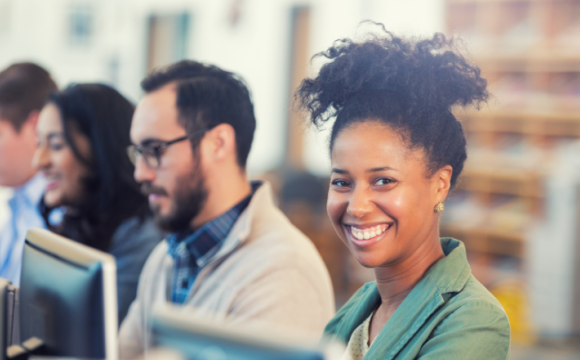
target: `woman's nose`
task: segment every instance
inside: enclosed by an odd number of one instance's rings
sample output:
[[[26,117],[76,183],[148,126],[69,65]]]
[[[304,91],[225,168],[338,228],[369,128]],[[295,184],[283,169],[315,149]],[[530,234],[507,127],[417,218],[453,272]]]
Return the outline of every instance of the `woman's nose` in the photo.
[[[371,195],[368,189],[360,188],[355,188],[354,192],[353,192],[347,209],[347,213],[352,216],[358,219],[362,218],[373,210],[373,204],[371,200]]]
[[[50,159],[48,155],[48,150],[47,152],[46,146],[39,146],[36,150],[34,154],[32,162],[32,166],[36,168],[38,170],[43,169],[48,167],[50,163]]]

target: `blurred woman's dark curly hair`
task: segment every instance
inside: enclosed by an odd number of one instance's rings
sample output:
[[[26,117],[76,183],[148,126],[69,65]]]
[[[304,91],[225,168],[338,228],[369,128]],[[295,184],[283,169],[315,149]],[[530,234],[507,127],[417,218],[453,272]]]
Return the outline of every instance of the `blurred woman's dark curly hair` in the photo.
[[[349,39],[337,40],[331,48],[314,56],[330,59],[321,69],[317,77],[304,80],[296,93],[296,97],[310,114],[312,123],[319,128],[327,121],[337,116],[330,137],[330,150],[339,132],[356,122],[377,121],[389,125],[403,136],[411,148],[421,148],[425,150],[430,174],[446,165],[453,166],[451,188],[455,185],[466,158],[466,142],[462,127],[450,110],[456,105],[466,106],[472,104],[477,106],[488,99],[487,82],[481,75],[478,67],[469,63],[457,50],[454,41],[439,33],[435,34],[432,39],[420,40],[398,38],[381,26],[384,36],[374,36],[369,40],[360,43]]]

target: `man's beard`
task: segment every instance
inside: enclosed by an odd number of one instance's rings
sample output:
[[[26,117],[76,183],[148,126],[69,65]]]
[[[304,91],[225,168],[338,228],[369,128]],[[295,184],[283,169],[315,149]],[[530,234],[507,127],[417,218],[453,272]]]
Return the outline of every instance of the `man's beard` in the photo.
[[[204,206],[208,196],[208,192],[205,186],[205,180],[203,175],[197,166],[194,170],[180,178],[176,180],[177,186],[175,192],[171,199],[172,201],[168,215],[161,215],[157,205],[149,204],[155,216],[155,220],[158,227],[163,230],[175,233],[190,229],[192,220],[200,213]],[[156,194],[168,196],[167,192],[163,188],[155,187],[149,182],[142,183],[142,192],[146,194]]]

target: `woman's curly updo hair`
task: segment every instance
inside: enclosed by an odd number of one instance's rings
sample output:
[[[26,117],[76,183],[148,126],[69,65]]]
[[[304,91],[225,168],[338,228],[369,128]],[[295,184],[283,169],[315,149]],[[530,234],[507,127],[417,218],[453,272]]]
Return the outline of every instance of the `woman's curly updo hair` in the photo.
[[[369,121],[376,121],[390,126],[406,140],[411,148],[423,149],[427,157],[427,167],[430,175],[447,164],[453,168],[451,188],[455,185],[466,158],[466,142],[462,127],[450,110],[456,105],[466,106],[472,104],[476,106],[488,99],[487,81],[481,77],[480,69],[466,60],[458,51],[453,40],[440,33],[435,34],[432,39],[420,40],[400,38],[385,30],[384,25],[378,24],[385,34],[360,43],[349,39],[337,40],[331,48],[314,56],[330,59],[321,69],[317,77],[304,80],[296,93],[297,98],[310,114],[312,123],[319,128],[330,119],[336,117],[330,137],[330,151],[337,136],[344,129],[355,123]]]

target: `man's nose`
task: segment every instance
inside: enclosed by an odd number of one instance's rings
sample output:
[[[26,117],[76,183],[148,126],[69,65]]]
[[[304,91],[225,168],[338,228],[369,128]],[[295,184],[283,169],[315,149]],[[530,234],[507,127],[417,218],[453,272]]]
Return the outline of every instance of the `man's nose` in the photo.
[[[145,162],[143,158],[140,155],[136,160],[134,174],[134,178],[138,183],[142,183],[148,181],[152,182],[155,178],[155,170],[150,168]]]

